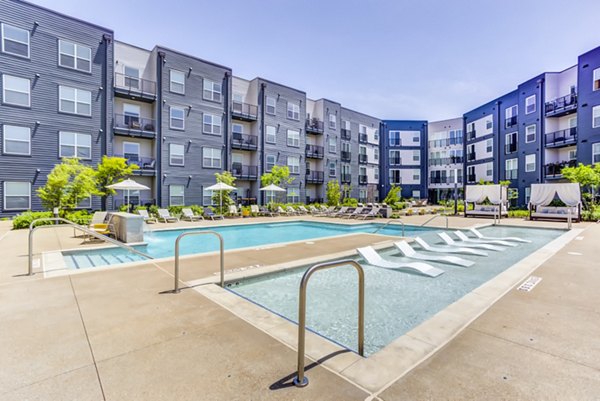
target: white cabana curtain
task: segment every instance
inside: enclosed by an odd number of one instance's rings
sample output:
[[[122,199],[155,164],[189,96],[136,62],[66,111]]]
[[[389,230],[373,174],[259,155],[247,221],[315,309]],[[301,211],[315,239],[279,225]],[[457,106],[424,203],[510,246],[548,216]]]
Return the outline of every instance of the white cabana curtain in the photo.
[[[466,187],[465,200],[468,202],[481,203],[487,198],[493,204],[498,204],[505,203],[507,199],[507,192],[506,187],[502,187],[501,185],[468,185]]]
[[[575,183],[562,183],[558,184],[532,184],[531,189],[530,204],[537,206],[545,206],[550,204],[556,195],[568,206],[577,206],[581,201],[581,196],[579,184]]]

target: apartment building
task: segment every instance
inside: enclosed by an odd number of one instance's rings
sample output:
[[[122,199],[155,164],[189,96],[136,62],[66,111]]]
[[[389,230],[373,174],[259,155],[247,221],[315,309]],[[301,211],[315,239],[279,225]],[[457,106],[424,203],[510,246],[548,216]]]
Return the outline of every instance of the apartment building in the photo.
[[[463,134],[463,117],[452,119],[428,123],[428,198],[431,202],[436,203],[441,200],[454,199],[454,194],[455,188],[458,195],[461,195],[463,190],[463,173],[464,157]]]

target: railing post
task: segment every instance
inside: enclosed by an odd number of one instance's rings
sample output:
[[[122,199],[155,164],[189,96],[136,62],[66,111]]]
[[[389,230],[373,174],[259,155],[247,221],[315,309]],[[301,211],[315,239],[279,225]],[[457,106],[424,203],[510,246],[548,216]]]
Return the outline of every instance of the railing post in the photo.
[[[568,210],[568,214],[567,219],[568,227],[569,231],[572,227],[572,220],[571,211],[571,207],[569,207]]]
[[[174,286],[173,293],[180,293],[179,284],[179,244],[181,239],[187,236],[206,235],[212,235],[216,236],[219,240],[220,250],[220,285],[223,289],[224,285],[224,241],[222,236],[218,233],[214,231],[194,231],[180,234],[177,238],[175,243],[175,247],[174,278]]]

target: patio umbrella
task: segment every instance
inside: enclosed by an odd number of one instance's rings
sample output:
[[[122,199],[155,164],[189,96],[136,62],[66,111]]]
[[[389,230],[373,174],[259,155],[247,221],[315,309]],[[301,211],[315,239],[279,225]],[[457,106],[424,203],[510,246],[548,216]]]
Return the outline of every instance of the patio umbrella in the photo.
[[[130,198],[130,191],[132,190],[136,191],[137,190],[149,190],[150,188],[144,185],[140,184],[135,181],[131,179],[129,179],[113,184],[106,187],[116,190],[122,190],[127,191],[128,210],[129,212],[130,204],[129,200]]]
[[[220,193],[220,209],[222,212],[222,191],[227,190],[236,190],[237,188],[221,182],[219,182],[209,187],[205,188],[206,190],[219,191]]]
[[[285,192],[286,190],[276,185],[272,184],[269,185],[265,187],[261,188],[260,187],[260,191],[268,191],[271,193],[271,197],[273,196],[273,192]]]

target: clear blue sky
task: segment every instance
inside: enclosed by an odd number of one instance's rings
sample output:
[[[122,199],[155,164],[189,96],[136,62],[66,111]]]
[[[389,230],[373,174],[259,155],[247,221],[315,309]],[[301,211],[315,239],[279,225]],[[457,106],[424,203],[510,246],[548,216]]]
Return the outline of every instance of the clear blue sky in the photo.
[[[382,118],[436,120],[457,117],[477,106],[514,89],[517,84],[545,71],[560,71],[575,64],[579,55],[600,45],[598,25],[600,1],[596,0],[343,0],[336,1],[292,0],[173,0],[169,1],[143,0],[31,0],[38,4],[113,29],[116,39],[149,49],[159,44],[231,67],[235,75],[249,79],[259,76],[303,90],[314,100],[323,97],[340,102],[344,106]]]

